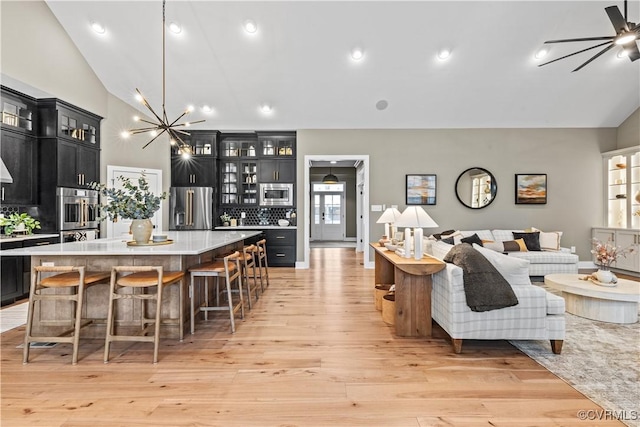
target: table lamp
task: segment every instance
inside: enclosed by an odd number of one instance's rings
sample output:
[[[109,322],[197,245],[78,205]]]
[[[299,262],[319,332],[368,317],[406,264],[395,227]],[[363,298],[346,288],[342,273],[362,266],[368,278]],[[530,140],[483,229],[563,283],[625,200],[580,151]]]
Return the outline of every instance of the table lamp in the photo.
[[[429,228],[438,227],[438,225],[426,212],[421,206],[410,206],[404,210],[404,211],[395,223],[396,226],[409,228],[414,227],[413,235],[414,239],[414,255],[416,260],[421,259],[423,254],[423,232],[422,228]],[[405,257],[410,259],[410,238],[406,237],[410,230],[405,230]]]
[[[388,239],[393,239],[394,235],[394,228],[393,224],[397,221],[401,214],[399,210],[395,208],[387,208],[376,222],[377,223],[384,223],[385,229],[385,234]]]

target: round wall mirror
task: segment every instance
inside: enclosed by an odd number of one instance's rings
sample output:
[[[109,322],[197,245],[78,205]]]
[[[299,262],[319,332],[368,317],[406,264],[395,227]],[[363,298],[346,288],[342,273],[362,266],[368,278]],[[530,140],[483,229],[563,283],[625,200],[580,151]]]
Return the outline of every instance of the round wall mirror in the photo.
[[[477,167],[473,167],[466,170],[460,174],[456,181],[455,189],[458,200],[467,207],[473,209],[481,209],[491,204],[495,198],[497,193],[497,184],[493,175],[486,169]]]

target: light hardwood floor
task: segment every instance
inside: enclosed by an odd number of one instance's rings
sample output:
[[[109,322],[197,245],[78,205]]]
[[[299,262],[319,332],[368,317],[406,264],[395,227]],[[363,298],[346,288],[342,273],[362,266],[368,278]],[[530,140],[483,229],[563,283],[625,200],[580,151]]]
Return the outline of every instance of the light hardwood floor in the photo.
[[[231,336],[224,313],[198,324],[195,335],[187,336],[184,342],[168,339],[162,340],[158,365],[151,365],[151,343],[114,343],[109,364],[102,363],[103,341],[83,339],[78,365],[71,366],[70,345],[60,344],[53,348],[31,350],[31,363],[23,366],[20,345],[23,338],[24,326],[2,334],[1,397],[1,426],[13,426],[405,426],[583,426],[596,424],[577,419],[577,411],[602,409],[554,375],[504,341],[465,343],[462,354],[455,355],[437,327],[433,339],[394,338],[393,330],[384,324],[373,302],[373,270],[364,270],[361,257],[348,248],[311,250],[311,269],[271,268],[271,285]],[[598,425],[623,425],[614,421],[601,421]]]

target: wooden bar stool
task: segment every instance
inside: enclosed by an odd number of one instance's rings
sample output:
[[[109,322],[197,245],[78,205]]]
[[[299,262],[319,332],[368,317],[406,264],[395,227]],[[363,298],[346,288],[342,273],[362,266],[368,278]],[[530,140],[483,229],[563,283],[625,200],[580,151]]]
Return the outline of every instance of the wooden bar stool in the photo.
[[[73,344],[72,365],[77,364],[80,333],[82,326],[82,312],[85,289],[89,286],[100,283],[107,283],[109,272],[87,272],[85,267],[67,266],[54,266],[50,267],[40,266],[34,266],[32,270],[27,319],[23,353],[23,363],[28,364],[30,343],[42,341]],[[35,301],[59,301],[62,300],[75,302],[75,315],[73,319],[73,334],[69,336],[32,336],[32,329],[35,305]],[[42,293],[42,289],[65,288],[76,288],[74,294],[54,294]],[[42,273],[59,273],[49,277],[42,278]]]
[[[255,243],[255,248],[253,251],[254,256],[258,261],[258,271],[262,293],[264,290],[266,281],[266,287],[270,286],[269,285],[269,281],[268,264],[267,258],[266,239],[263,239]]]
[[[104,356],[104,362],[108,364],[109,358],[110,344],[114,341],[133,341],[150,342],[154,343],[153,364],[157,363],[160,334],[163,289],[168,286],[179,283],[180,289],[180,317],[177,321],[180,328],[180,339],[183,335],[182,290],[182,281],[185,273],[181,271],[164,271],[163,266],[116,266],[112,268],[111,274]],[[142,335],[114,335],[115,313],[115,300],[124,299],[140,300],[142,305],[141,324],[143,330]],[[156,305],[155,315],[153,319],[145,317],[145,301],[155,301]],[[119,288],[132,288],[132,293],[128,294],[118,293]],[[153,335],[147,335],[147,325],[154,325]],[[144,293],[146,288],[157,287],[156,293]],[[142,293],[135,293],[135,289],[141,289]],[[122,273],[133,273],[128,275],[122,275]]]
[[[242,269],[245,288],[247,295],[249,309],[252,309],[252,302],[251,293],[255,293],[256,302],[259,298],[258,291],[258,283],[256,271],[256,267],[254,254],[256,247],[255,245],[243,246],[243,251],[241,255],[242,263],[241,265]],[[252,283],[249,279],[249,271],[250,267],[252,272]]]
[[[224,257],[222,261],[215,261],[194,266],[189,269],[190,279],[189,293],[191,304],[190,322],[192,335],[195,330],[195,317],[201,311],[205,313],[205,320],[208,311],[229,311],[231,326],[231,332],[235,334],[235,322],[234,315],[239,309],[241,312],[241,318],[244,319],[244,302],[243,298],[240,259],[242,255],[237,251]],[[228,302],[228,306],[208,306],[208,277],[216,277],[216,301],[218,301],[219,287],[220,278],[224,277]],[[195,309],[195,291],[196,278],[204,278],[205,286],[205,300]],[[237,284],[237,289],[239,296],[239,302],[234,305],[233,300],[232,284],[235,280]]]

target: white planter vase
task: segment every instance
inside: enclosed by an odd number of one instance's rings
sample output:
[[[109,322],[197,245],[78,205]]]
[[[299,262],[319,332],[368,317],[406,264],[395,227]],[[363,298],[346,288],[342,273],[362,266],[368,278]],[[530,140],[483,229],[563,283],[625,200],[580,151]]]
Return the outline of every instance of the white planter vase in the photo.
[[[605,270],[599,269],[596,273],[596,277],[599,282],[609,284],[607,283],[612,283],[614,279],[614,277],[613,273],[609,270]]]
[[[133,219],[131,226],[131,231],[134,241],[139,244],[145,244],[149,243],[151,236],[153,228],[153,224],[150,219]]]

